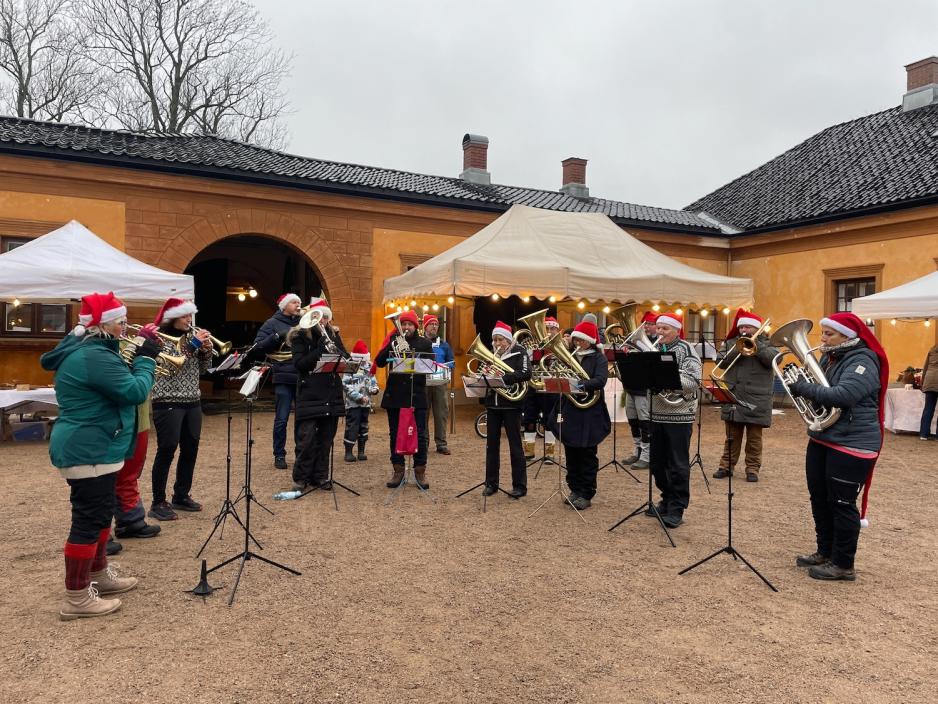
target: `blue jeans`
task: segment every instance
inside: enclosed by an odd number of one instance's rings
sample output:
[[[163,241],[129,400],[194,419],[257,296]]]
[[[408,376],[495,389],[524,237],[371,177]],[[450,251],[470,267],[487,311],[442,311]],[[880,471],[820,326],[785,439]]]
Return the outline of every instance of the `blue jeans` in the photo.
[[[286,457],[286,435],[287,427],[295,397],[296,389],[295,385],[287,384],[275,384],[275,418],[273,426],[273,453],[275,457]],[[294,455],[297,451],[297,430],[294,423]]]
[[[920,437],[927,437],[931,434],[930,432],[932,421],[938,400],[938,392],[932,391],[925,391],[925,402],[920,425]]]

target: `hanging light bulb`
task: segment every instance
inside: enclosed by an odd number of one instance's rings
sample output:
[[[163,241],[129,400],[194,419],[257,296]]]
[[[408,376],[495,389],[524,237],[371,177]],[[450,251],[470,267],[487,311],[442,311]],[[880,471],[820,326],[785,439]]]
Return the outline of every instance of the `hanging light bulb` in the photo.
[[[675,310],[675,314],[679,316],[683,314],[683,312],[682,308],[678,308]]]
[[[722,310],[723,315],[728,315],[730,311],[731,310],[727,307],[724,307]]]
[[[897,324],[897,319],[894,318],[890,320],[890,324],[893,326],[896,326]]]
[[[455,300],[454,296],[450,296],[446,299],[449,304],[453,304]]]
[[[699,311],[699,313],[702,318],[706,318],[709,314],[709,312],[707,309],[703,309]]]
[[[401,313],[402,312],[402,308],[399,304],[397,307],[396,305],[396,311],[397,313]]]
[[[927,328],[931,326],[931,321],[928,319],[927,318],[924,322],[925,327]]]
[[[602,312],[605,314],[609,314],[611,309],[610,308],[608,305],[603,307]]]
[[[436,313],[439,309],[439,305],[437,304],[433,304],[432,306],[432,310]]]
[[[12,304],[14,308],[19,307],[21,303],[19,299],[15,297],[12,303]]]
[[[522,301],[525,303],[529,303],[530,301],[530,296],[524,296],[523,298],[522,296]]]
[[[585,302],[581,301],[579,301],[577,305],[577,306],[579,310],[583,310],[585,307]]]
[[[494,292],[491,296],[491,300],[494,301],[498,301],[500,298],[499,294],[495,293]]]
[[[403,308],[404,311],[406,312],[410,310],[410,306],[409,305],[405,305]]]
[[[258,294],[256,290],[252,287],[248,290],[248,294],[252,299],[257,297]]]
[[[429,306],[427,305],[423,305],[422,309],[424,313],[427,313],[429,310]]]
[[[238,298],[239,302],[244,302],[246,299],[246,297],[244,293],[243,292],[238,294]]]
[[[551,295],[548,299],[551,304],[556,303],[556,299],[557,300],[555,296]]]
[[[661,311],[660,310],[660,305],[656,303],[652,306],[652,310],[655,312]]]

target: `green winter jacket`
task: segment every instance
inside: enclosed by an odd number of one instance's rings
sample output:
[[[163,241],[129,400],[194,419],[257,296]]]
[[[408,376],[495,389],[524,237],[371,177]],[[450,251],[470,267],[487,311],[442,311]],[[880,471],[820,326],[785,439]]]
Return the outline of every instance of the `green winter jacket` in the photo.
[[[77,337],[69,333],[53,350],[41,355],[42,368],[55,372],[54,385],[60,413],[51,431],[50,450],[51,463],[58,468],[88,465],[117,463],[132,455],[136,438],[137,407],[147,399],[154,382],[155,360],[144,356],[136,356],[130,369],[120,356],[118,339],[91,336]]]

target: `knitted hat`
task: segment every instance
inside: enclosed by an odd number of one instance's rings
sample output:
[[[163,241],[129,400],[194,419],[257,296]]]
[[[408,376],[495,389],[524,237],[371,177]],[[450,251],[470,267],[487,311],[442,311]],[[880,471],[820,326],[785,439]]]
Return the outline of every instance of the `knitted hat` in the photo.
[[[577,325],[571,334],[571,337],[575,339],[581,339],[593,344],[597,344],[599,339],[599,334],[597,325],[595,323],[584,320]]]
[[[550,316],[546,316],[544,322],[547,329],[553,328],[559,330],[560,326],[556,318]]]
[[[439,325],[439,321],[437,317],[431,314],[423,315],[423,319],[422,321],[424,329],[431,324],[435,324]]]
[[[513,336],[511,328],[505,323],[501,321],[497,321],[493,330],[492,331],[492,336],[493,340],[497,336],[501,336],[507,338],[508,340],[512,340]]]
[[[86,328],[97,327],[103,323],[110,323],[126,317],[127,309],[117,297],[111,291],[106,294],[93,293],[82,297],[79,318],[79,324],[74,328],[73,332],[76,337],[80,337],[86,334]]]
[[[762,318],[751,311],[747,311],[740,307],[736,312],[728,334],[727,338],[739,337],[741,334],[739,330],[739,326],[750,326],[758,329],[764,322]]]
[[[285,310],[286,306],[293,302],[300,304],[301,300],[299,296],[293,293],[286,293],[277,298],[277,306],[281,312]]]
[[[312,297],[307,312],[313,310],[320,310],[322,313],[323,320],[329,319],[331,320],[333,316],[332,311],[327,301],[321,297]]]
[[[685,335],[683,327],[683,315],[680,315],[674,312],[667,312],[659,315],[656,320],[656,324],[669,326],[675,328],[680,331],[680,339],[685,339]]]
[[[652,311],[646,311],[641,320],[641,324],[650,323],[655,323],[659,317],[658,314]]]
[[[596,315],[592,313],[586,313],[581,320],[584,322],[589,322],[597,326],[598,322]]]
[[[355,361],[361,362],[363,364],[370,364],[370,356],[368,348],[366,344],[362,339],[358,339],[353,346],[351,353],[351,358]]]
[[[411,322],[415,327],[419,327],[419,323],[416,312],[412,310],[408,310],[400,314],[398,318],[399,322]]]
[[[187,315],[197,313],[197,308],[193,302],[173,297],[166,300],[155,318],[154,323],[159,326],[171,320],[180,318]]]

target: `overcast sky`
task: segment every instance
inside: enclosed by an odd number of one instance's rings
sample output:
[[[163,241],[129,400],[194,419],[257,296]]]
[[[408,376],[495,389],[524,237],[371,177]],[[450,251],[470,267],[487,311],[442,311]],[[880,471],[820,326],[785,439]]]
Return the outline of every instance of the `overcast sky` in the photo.
[[[938,3],[934,0],[608,0],[474,0],[465,3],[448,0],[254,0],[282,46],[296,56],[289,87],[294,113],[287,119],[292,136],[288,151],[306,156],[456,177],[462,169],[461,137],[468,131],[490,138],[488,162],[493,182],[557,190],[561,184],[561,160],[572,155],[588,159],[587,180],[591,195],[647,205],[680,208],[828,126],[898,105],[905,90],[904,65],[938,53]]]

